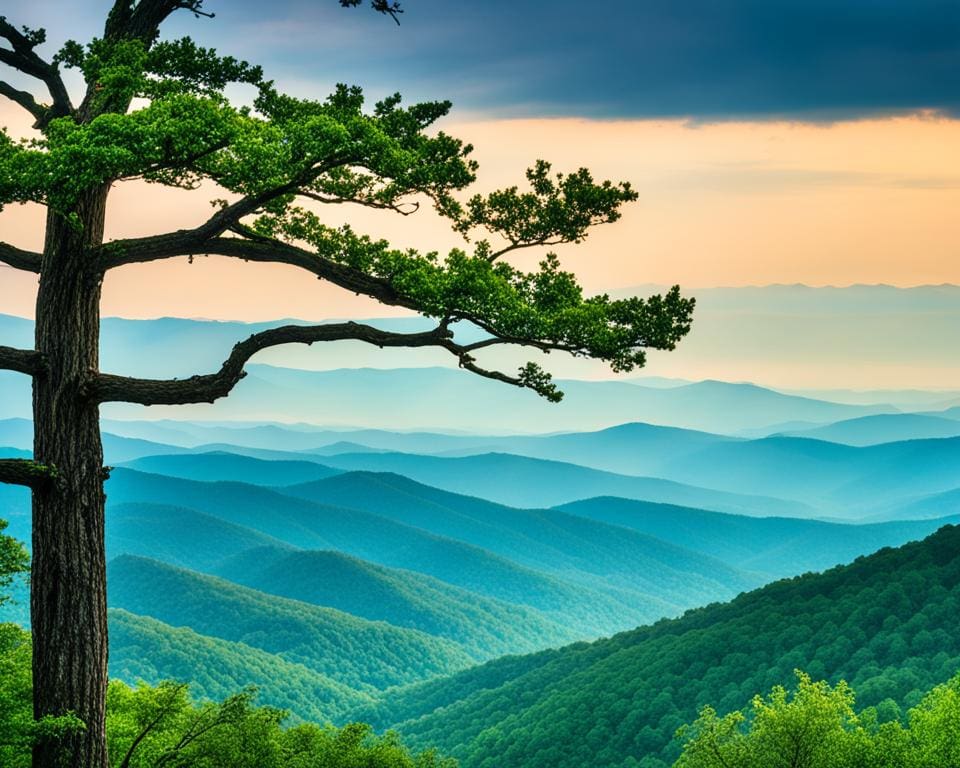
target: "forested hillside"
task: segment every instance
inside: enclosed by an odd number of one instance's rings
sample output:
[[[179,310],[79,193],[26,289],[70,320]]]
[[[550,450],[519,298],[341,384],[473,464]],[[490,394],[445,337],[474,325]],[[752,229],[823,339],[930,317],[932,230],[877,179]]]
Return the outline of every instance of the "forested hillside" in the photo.
[[[922,542],[885,550],[827,572],[780,581],[726,603],[693,610],[680,619],[664,621],[591,644],[582,643],[559,650],[492,662],[449,678],[393,691],[376,707],[359,712],[382,727],[395,726],[414,743],[436,745],[460,758],[464,766],[511,766],[565,768],[667,765],[679,755],[673,732],[709,703],[721,711],[737,710],[756,693],[793,680],[794,669],[805,669],[814,679],[846,680],[854,686],[864,707],[890,700],[906,706],[916,705],[927,689],[952,677],[960,667],[960,640],[954,628],[960,605],[960,528],[947,526]]]
[[[137,614],[148,616],[173,626],[189,627],[202,634],[249,645],[305,666],[355,689],[371,691],[447,673],[470,666],[470,657],[454,643],[419,631],[368,621],[333,609],[264,594],[217,578],[183,570],[152,560],[125,555],[111,561],[107,571],[111,584],[109,605]]]
[[[260,703],[291,711],[295,720],[310,720],[322,723],[331,721],[342,722],[347,713],[370,701],[369,695],[320,673],[301,663],[286,660],[281,655],[267,652],[247,644],[202,635],[187,627],[174,627],[146,616],[139,616],[121,609],[109,609],[109,630],[111,634],[110,677],[133,684],[141,680],[154,685],[166,680],[189,681],[193,695],[201,700],[222,700],[252,685],[258,689]]]
[[[215,570],[219,576],[263,592],[332,608],[364,618],[418,630],[455,641],[474,658],[484,660],[500,655],[540,649],[546,645],[556,645],[576,639],[576,632],[533,609],[472,593],[423,574],[380,566],[333,551],[291,551],[268,548],[255,548],[229,559]]]
[[[713,557],[741,570],[759,572],[769,579],[821,570],[850,561],[863,554],[924,537],[946,524],[955,522],[957,517],[854,525],[817,520],[777,517],[756,518],[655,503],[611,497],[600,497],[571,503],[560,507],[564,511],[632,529]],[[943,504],[942,513],[957,512],[958,508]]]
[[[924,537],[952,520],[954,492],[919,496],[907,506],[942,518],[853,525],[824,520],[758,516],[774,499],[609,473],[548,460],[499,454],[453,458],[370,452],[305,456],[269,448],[227,448],[231,450],[181,449],[137,458],[111,474],[107,515],[112,643],[110,674],[124,681],[191,680],[197,697],[219,699],[254,683],[263,703],[289,709],[296,720],[371,721],[379,728],[396,727],[418,748],[435,746],[460,758],[466,768],[664,767],[680,754],[674,731],[709,703],[722,712],[739,708],[755,693],[792,680],[794,667],[835,683],[843,676],[857,688],[860,704],[891,713],[916,704],[922,693],[960,669],[960,653],[949,618],[960,607],[957,529],[946,528],[923,543],[879,554],[831,571],[783,581],[722,604],[716,603],[775,578],[828,568],[882,547]],[[602,450],[637,439],[696,443],[698,451],[743,450],[754,442],[630,425],[585,437],[522,438],[538,450]],[[571,495],[609,487],[644,496],[703,500],[711,509],[602,495],[547,509],[511,507],[489,499],[505,493]],[[21,539],[30,537],[25,493],[0,488],[0,507]],[[352,469],[353,465],[395,468],[448,485],[443,490],[392,472]],[[116,449],[139,451],[155,444],[123,437]],[[907,456],[910,446],[879,447],[877,456]],[[3,615],[26,621],[23,600]],[[818,442],[797,440],[786,447],[808,446],[821,461]],[[650,623],[704,603],[678,620]],[[450,485],[475,489],[478,497],[450,491]],[[638,626],[609,639],[571,644]],[[751,515],[715,510],[730,505]],[[785,507],[808,517],[808,507]]]

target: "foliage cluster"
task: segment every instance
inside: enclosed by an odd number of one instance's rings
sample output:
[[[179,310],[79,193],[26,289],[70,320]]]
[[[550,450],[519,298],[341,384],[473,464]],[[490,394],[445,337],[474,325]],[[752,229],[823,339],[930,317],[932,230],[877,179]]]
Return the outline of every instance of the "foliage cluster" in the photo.
[[[430,751],[412,755],[393,734],[374,736],[369,726],[354,723],[342,728],[306,723],[284,728],[287,715],[283,710],[255,705],[255,690],[247,689],[217,702],[195,703],[190,699],[188,685],[166,682],[153,686],[141,684],[133,688],[119,681],[110,682],[107,699],[107,732],[112,768],[316,768],[453,768],[455,763]],[[0,625],[0,763],[6,768],[29,768],[32,744],[38,740],[57,739],[67,730],[84,727],[82,722],[72,717],[48,718],[38,723],[33,721],[30,664],[30,641],[28,633],[12,624]]]
[[[766,697],[757,695],[747,709],[719,716],[713,708],[706,706],[694,723],[681,729],[678,735],[685,740],[682,754],[674,768],[827,768],[940,768],[960,763],[960,675],[930,691],[902,718],[896,706],[868,708],[858,713],[854,710],[854,691],[843,681],[832,687],[824,681],[815,682],[805,673],[797,672],[798,682],[793,692],[777,685]]]

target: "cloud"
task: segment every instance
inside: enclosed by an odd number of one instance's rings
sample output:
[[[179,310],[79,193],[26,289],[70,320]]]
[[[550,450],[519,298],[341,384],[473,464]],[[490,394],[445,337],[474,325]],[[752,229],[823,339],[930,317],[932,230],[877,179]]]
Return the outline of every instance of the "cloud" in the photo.
[[[702,120],[767,117],[826,120],[928,109],[957,114],[960,104],[956,80],[960,65],[960,3],[935,0],[616,0],[600,3],[554,0],[548,3],[489,0],[463,22],[459,33],[424,49],[424,59],[444,67],[450,81],[486,70],[496,87],[487,108],[523,110],[533,105],[538,113],[628,117],[690,116]],[[419,10],[443,20],[464,4],[429,0],[411,0],[411,25],[420,23]]]
[[[180,14],[168,27],[168,34],[187,34],[261,62],[282,81],[311,75],[325,89],[331,82],[348,81],[368,86],[375,95],[400,90],[418,98],[450,98],[465,110],[501,116],[574,116],[636,118],[688,117],[701,121],[767,118],[827,121],[928,110],[960,115],[960,90],[955,85],[960,66],[960,4],[953,0],[532,0],[405,0],[401,27],[365,9],[344,10],[333,0],[277,0],[268,7],[253,0],[207,0],[206,7],[218,14],[213,21]],[[11,1],[6,14],[16,22],[48,25],[54,40],[98,28],[107,4]]]

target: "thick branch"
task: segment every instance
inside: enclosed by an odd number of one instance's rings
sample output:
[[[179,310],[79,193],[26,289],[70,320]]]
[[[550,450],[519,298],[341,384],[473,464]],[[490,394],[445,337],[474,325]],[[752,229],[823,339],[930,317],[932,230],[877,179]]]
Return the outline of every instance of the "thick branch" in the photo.
[[[47,109],[36,102],[36,101],[30,92],[18,90],[8,83],[4,81],[0,81],[0,95],[4,96],[18,104],[30,113],[38,123],[44,119],[47,113]]]
[[[286,264],[300,268],[345,289],[374,298],[385,304],[416,309],[415,303],[398,294],[388,281],[367,275],[358,270],[318,256],[308,251],[279,241],[267,239],[253,240],[236,238],[216,237],[208,240],[198,236],[196,230],[185,230],[163,236],[111,242],[100,249],[101,267],[106,270],[128,264],[148,262],[181,256],[216,255],[258,262]]]
[[[0,264],[5,264],[18,269],[40,274],[41,269],[41,254],[20,249],[6,243],[0,242]]]
[[[36,127],[42,127],[51,119],[72,114],[73,110],[69,95],[56,66],[40,58],[34,51],[35,46],[42,40],[42,36],[24,34],[8,22],[4,17],[0,17],[0,36],[9,42],[12,49],[0,48],[0,62],[42,81],[46,86],[52,100],[52,105],[48,108],[40,107],[43,111],[41,115],[35,115],[37,122]]]
[[[88,396],[100,403],[121,401],[147,405],[174,405],[215,401],[228,395],[245,375],[244,366],[254,354],[267,348],[290,343],[312,344],[316,342],[347,340],[360,341],[381,347],[439,347],[455,355],[461,367],[478,375],[522,387],[529,386],[520,379],[479,367],[469,352],[470,348],[455,343],[445,323],[428,332],[404,334],[385,331],[366,325],[349,322],[311,326],[284,326],[255,334],[236,345],[218,372],[179,380],[150,380],[95,373],[86,388]]]
[[[25,486],[35,490],[40,489],[52,482],[57,477],[56,469],[25,459],[0,459],[0,483],[4,483]]]
[[[22,350],[4,346],[0,346],[0,369],[10,370],[33,376],[41,372],[43,368],[43,360],[41,354],[32,350]]]
[[[159,27],[170,15],[179,10],[186,10],[197,16],[213,17],[213,13],[208,13],[202,10],[203,0],[141,0],[137,2],[130,0],[116,0],[108,16],[104,35],[109,39],[134,38],[142,40],[149,45],[154,42],[159,32]]]
[[[181,380],[147,380],[95,373],[87,389],[88,394],[98,402],[119,401],[149,405],[212,402],[227,395],[245,375],[244,366],[253,355],[269,347],[291,343],[311,344],[324,341],[349,340],[361,341],[382,347],[413,347],[440,346],[449,338],[450,332],[442,328],[423,333],[401,334],[384,331],[362,324],[349,322],[312,326],[284,326],[255,334],[236,345],[217,373],[197,376]]]

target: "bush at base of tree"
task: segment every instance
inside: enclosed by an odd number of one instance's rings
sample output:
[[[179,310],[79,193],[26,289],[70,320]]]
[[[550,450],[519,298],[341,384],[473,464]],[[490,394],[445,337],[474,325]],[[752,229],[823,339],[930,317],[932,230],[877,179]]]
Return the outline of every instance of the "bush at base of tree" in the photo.
[[[902,719],[896,705],[872,707],[857,713],[854,709],[854,691],[842,681],[832,688],[827,682],[813,682],[809,676],[799,671],[797,688],[790,692],[780,686],[774,687],[768,697],[756,696],[748,709],[720,716],[712,707],[705,707],[695,722],[678,730],[678,737],[685,740],[683,753],[673,768],[876,768],[939,768],[960,765],[960,675],[932,690]]]

